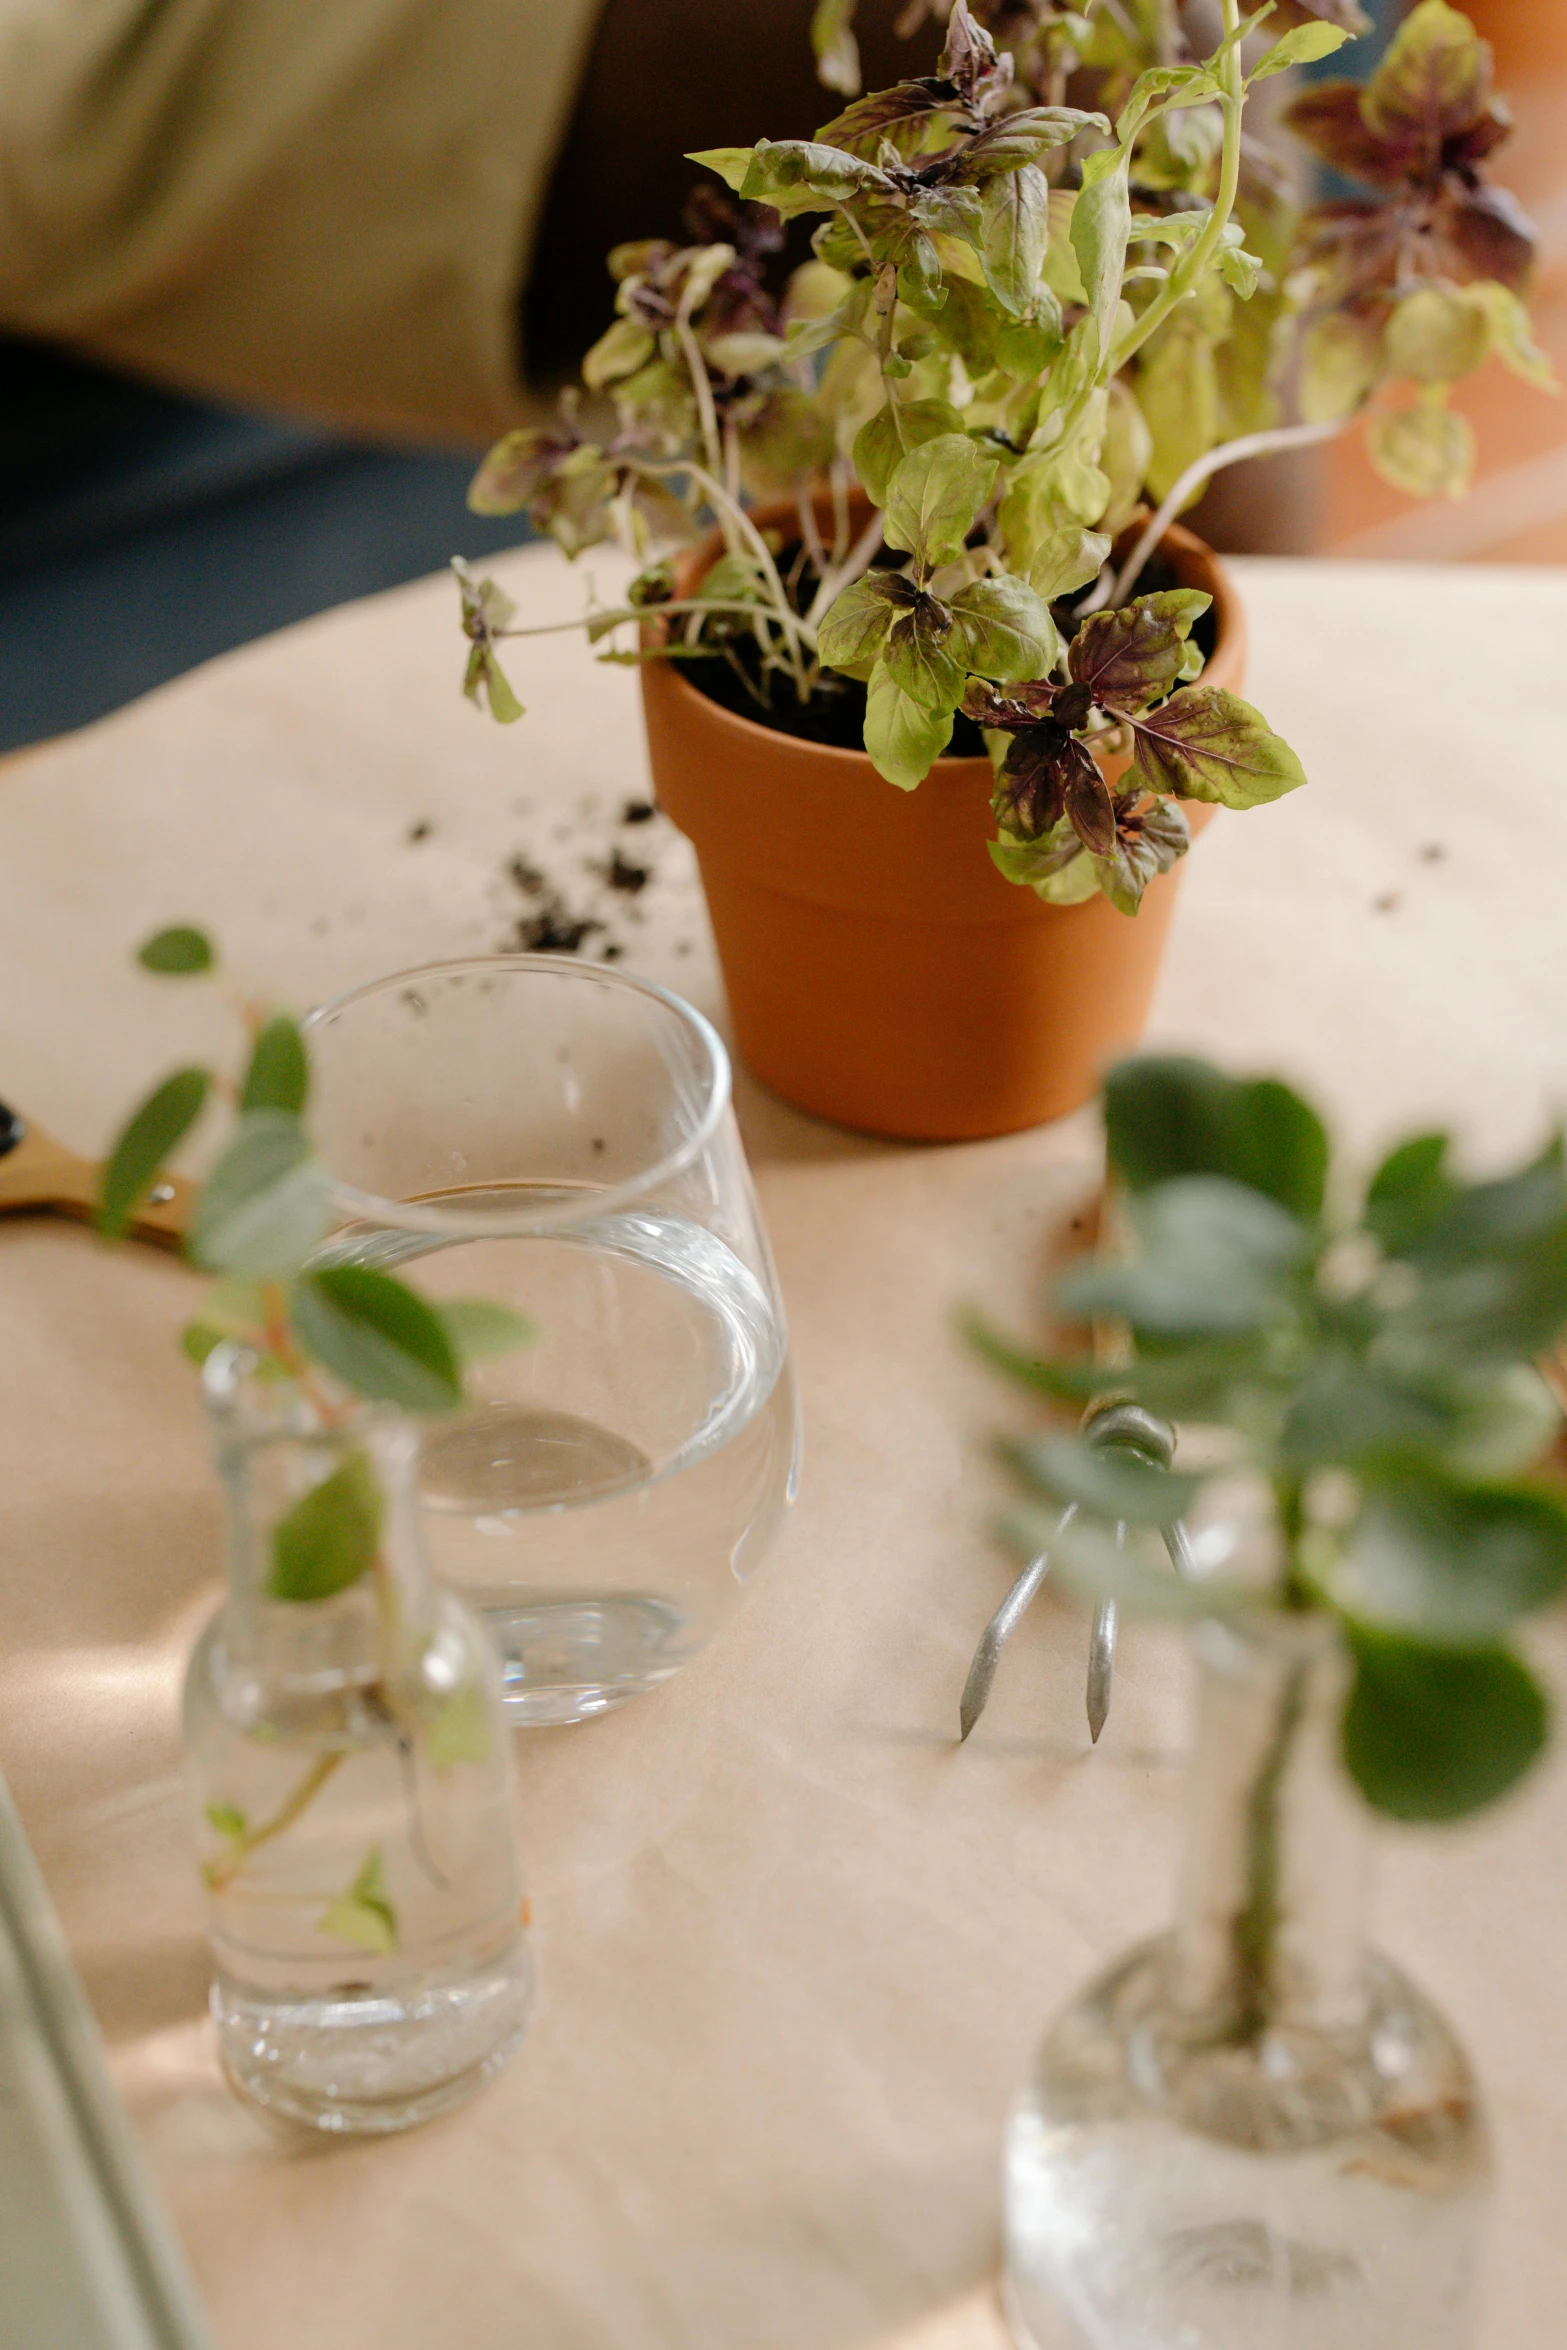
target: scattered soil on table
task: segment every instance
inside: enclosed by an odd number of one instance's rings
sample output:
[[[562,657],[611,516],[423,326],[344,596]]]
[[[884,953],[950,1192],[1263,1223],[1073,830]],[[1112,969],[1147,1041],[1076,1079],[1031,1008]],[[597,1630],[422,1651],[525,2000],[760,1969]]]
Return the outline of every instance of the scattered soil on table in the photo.
[[[861,682],[825,673],[821,689],[805,705],[798,702],[788,678],[774,673],[763,683],[758,647],[749,636],[734,643],[735,663],[720,655],[683,659],[681,672],[695,688],[734,714],[822,746],[862,751],[867,688]],[[987,755],[979,727],[959,712],[945,757],[972,758]],[[1156,555],[1147,565],[1136,593],[1163,592],[1181,584],[1169,560]],[[1064,642],[1069,640],[1078,628],[1073,597],[1060,600],[1051,608]],[[1211,610],[1199,620],[1191,633],[1209,659],[1218,640]],[[814,591],[815,574],[806,570],[794,598],[803,610]],[[799,554],[798,544],[783,549],[777,560],[786,577]],[[884,551],[882,567],[897,566],[904,558]]]
[[[618,836],[596,853],[583,854],[589,810],[584,807],[584,826],[560,825],[553,828],[554,851],[534,847],[510,856],[503,869],[505,885],[523,901],[497,951],[580,955],[610,963],[632,955],[647,925],[649,900],[656,899],[663,856],[676,834],[651,801],[627,800],[614,822],[616,834],[632,833],[635,852]],[[689,941],[676,941],[675,954],[689,954]]]

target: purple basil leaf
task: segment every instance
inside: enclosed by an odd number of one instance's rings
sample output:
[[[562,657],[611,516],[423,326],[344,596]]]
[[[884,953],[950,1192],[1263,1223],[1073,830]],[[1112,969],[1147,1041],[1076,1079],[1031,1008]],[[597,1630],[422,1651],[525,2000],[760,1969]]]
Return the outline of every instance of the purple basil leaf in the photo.
[[[1194,591],[1171,591],[1139,598],[1119,611],[1094,614],[1084,623],[1069,648],[1068,663],[1073,680],[1090,689],[1094,702],[1121,714],[1139,711],[1174,688],[1181,672],[1187,635],[1195,619],[1208,609],[1212,599]]]
[[[1016,736],[996,781],[992,802],[993,813],[1003,829],[1022,841],[1036,841],[1050,832],[1066,811],[1066,785],[1074,753],[1082,749],[1066,731],[1047,720]]]
[[[1497,187],[1450,188],[1440,217],[1445,244],[1458,263],[1451,274],[1472,280],[1496,280],[1516,294],[1524,290],[1532,274],[1539,242],[1536,228],[1510,191]]]
[[[952,613],[935,597],[922,593],[912,609],[898,613],[886,638],[882,656],[890,675],[905,694],[923,710],[946,713],[954,709],[963,693],[965,670],[947,644],[953,629]]]
[[[1469,130],[1487,113],[1491,92],[1491,52],[1465,17],[1449,6],[1420,6],[1403,24],[1363,92],[1362,107],[1367,127],[1380,138],[1409,147],[1434,166],[1446,141]]]
[[[953,82],[940,76],[905,80],[888,89],[861,97],[814,134],[816,142],[872,156],[882,136],[896,133],[899,127],[927,123],[935,116],[952,111],[962,104]]]
[[[1201,800],[1244,810],[1273,801],[1306,781],[1298,758],[1252,706],[1222,688],[1198,685],[1177,692],[1157,710],[1133,719],[1137,755],[1130,780],[1161,796]]]
[[[1075,737],[1070,739],[1072,757],[1065,787],[1065,810],[1085,847],[1098,856],[1108,856],[1115,849],[1117,838],[1116,807],[1110,788],[1092,756]]]
[[[1352,81],[1332,78],[1304,89],[1283,111],[1282,122],[1316,154],[1345,176],[1393,188],[1406,179],[1406,152],[1401,144],[1388,144],[1369,128],[1361,111],[1361,88]]]
[[[1154,801],[1142,812],[1129,815],[1119,810],[1116,838],[1109,853],[1095,858],[1095,867],[1103,894],[1123,914],[1136,915],[1148,883],[1162,872],[1169,871],[1190,846],[1190,832],[1182,811],[1168,802]]]
[[[1056,689],[1044,680],[1033,681],[1003,692],[987,681],[976,677],[970,680],[961,705],[964,713],[982,727],[1021,733],[1049,718]]]

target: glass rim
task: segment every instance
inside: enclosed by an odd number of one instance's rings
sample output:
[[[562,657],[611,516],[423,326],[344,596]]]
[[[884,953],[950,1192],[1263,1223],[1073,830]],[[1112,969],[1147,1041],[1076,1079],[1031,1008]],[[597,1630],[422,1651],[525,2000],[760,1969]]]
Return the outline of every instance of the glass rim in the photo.
[[[632,1177],[504,1220],[506,1230],[536,1232],[567,1228],[628,1206],[686,1170],[708,1149],[731,1105],[732,1073],[729,1053],[712,1023],[682,996],[638,974],[553,953],[457,957],[414,966],[366,980],[312,1008],[300,1024],[305,1038],[358,1003],[394,987],[466,974],[548,974],[551,978],[597,984],[642,996],[660,1006],[695,1040],[707,1082],[702,1112],[689,1134],[674,1149]],[[450,1206],[394,1199],[345,1183],[327,1166],[334,1205],[358,1218],[448,1238],[479,1239],[497,1237],[502,1226],[494,1216],[467,1214]]]

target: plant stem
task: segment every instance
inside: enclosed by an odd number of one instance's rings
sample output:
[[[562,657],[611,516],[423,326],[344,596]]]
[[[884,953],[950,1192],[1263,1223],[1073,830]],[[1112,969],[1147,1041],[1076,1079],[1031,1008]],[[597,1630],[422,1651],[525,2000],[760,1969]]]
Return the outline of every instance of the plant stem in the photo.
[[[1246,1899],[1231,1923],[1234,2007],[1230,2030],[1237,2045],[1253,2045],[1261,2036],[1270,2018],[1276,1945],[1281,1915],[1281,1794],[1294,1742],[1304,1713],[1307,1667],[1298,1663],[1291,1666],[1284,1683],[1275,1731],[1246,1803]]]
[[[1187,466],[1141,534],[1125,564],[1102,599],[1117,607],[1129,597],[1149,558],[1171,524],[1198,488],[1220,471],[1241,461],[1323,443],[1345,432],[1352,418],[1326,423],[1293,425],[1259,431],[1219,445]]]
[[[1216,249],[1232,214],[1239,186],[1244,85],[1239,42],[1232,39],[1239,29],[1239,0],[1222,0],[1225,37],[1231,42],[1221,67],[1224,132],[1219,187],[1207,221],[1183,260],[1171,270],[1164,289],[1113,349],[1108,375],[1117,375],[1196,285]]]
[[[346,1750],[339,1749],[320,1756],[275,1814],[262,1825],[233,1839],[224,1859],[207,1864],[205,1874],[208,1885],[215,1892],[225,1891],[253,1851],[284,1833],[300,1817],[341,1764],[348,1758]]]

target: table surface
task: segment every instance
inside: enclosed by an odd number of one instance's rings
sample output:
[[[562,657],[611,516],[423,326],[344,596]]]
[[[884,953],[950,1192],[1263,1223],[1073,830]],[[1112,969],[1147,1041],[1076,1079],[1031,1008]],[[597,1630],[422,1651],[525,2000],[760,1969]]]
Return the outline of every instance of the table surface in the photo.
[[[600,1724],[527,1737],[520,1758],[543,1998],[521,2059],[468,2110],[397,2142],[340,2149],[279,2138],[223,2091],[203,2015],[206,1961],[178,1782],[177,1686],[220,1570],[219,1513],[191,1377],[173,1344],[194,1280],[178,1263],[39,1219],[0,1226],[0,1423],[6,1432],[0,1584],[0,1755],[110,2045],[117,2076],[228,2350],[862,2350],[997,2350],[998,2149],[1007,2105],[1046,2020],[1093,1968],[1170,1913],[1186,1720],[1184,1662],[1164,1633],[1128,1627],[1106,1737],[1090,1751],[1082,1719],[1083,1619],[1052,1600],[1029,1621],[971,1745],[956,1749],[956,1704],[971,1646],[1013,1571],[987,1540],[989,1436],[1016,1408],[951,1337],[953,1305],[975,1299],[1026,1325],[1050,1230],[1094,1179],[1092,1117],[987,1145],[906,1149],[847,1136],[787,1111],[740,1077],[739,1104],[791,1315],[808,1430],[803,1499],[735,1625],[673,1685]],[[633,680],[564,636],[521,647],[512,669],[530,716],[502,732],[461,703],[452,590],[434,580],[319,619],[220,661],[0,777],[0,1093],[77,1147],[97,1148],[142,1082],[230,1033],[220,1001],[136,973],[130,950],[155,925],[186,917],[213,927],[245,992],[299,1004],[398,964],[511,945],[543,913],[602,922],[587,940],[717,1010],[720,993],[687,848],[662,822],[621,822],[647,786]],[[1418,1120],[1450,1119],[1480,1165],[1519,1150],[1564,1095],[1560,874],[1567,866],[1567,574],[1250,562],[1236,566],[1253,625],[1252,693],[1303,755],[1312,786],[1273,809],[1217,823],[1190,861],[1154,1035],[1305,1081],[1363,1153]],[[1377,1931],[1459,2023],[1492,2098],[1502,2169],[1485,2350],[1552,2350],[1567,2289],[1567,2088],[1560,2043],[1567,1765],[1555,1764],[1499,1813],[1461,1831],[1386,1840]],[[498,565],[527,618],[559,618],[584,588],[551,550]],[[603,878],[616,849],[652,876],[637,893]]]

